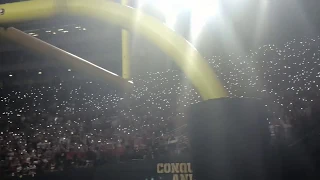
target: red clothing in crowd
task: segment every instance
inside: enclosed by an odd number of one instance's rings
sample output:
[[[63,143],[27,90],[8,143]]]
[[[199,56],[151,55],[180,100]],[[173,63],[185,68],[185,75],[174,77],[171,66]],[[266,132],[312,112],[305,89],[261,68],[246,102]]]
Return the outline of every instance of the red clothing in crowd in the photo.
[[[72,160],[74,156],[76,153],[77,152],[68,152],[66,155],[66,159],[68,160]]]
[[[86,155],[85,152],[77,152],[77,157],[80,159],[85,159]]]
[[[126,149],[122,146],[120,147],[115,148],[113,154],[117,156],[122,156],[124,154],[125,150]]]

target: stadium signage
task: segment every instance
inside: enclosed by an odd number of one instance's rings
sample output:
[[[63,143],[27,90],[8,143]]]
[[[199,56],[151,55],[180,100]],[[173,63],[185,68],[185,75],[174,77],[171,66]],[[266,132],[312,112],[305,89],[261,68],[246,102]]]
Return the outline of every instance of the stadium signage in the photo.
[[[157,173],[160,174],[172,174],[172,180],[193,180],[193,172],[191,167],[191,163],[158,163],[157,166]]]

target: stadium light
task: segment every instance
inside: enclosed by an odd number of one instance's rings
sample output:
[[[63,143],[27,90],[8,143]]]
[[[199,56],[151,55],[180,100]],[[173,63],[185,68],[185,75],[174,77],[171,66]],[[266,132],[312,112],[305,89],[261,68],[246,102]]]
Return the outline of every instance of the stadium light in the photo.
[[[139,6],[143,6],[145,4],[151,5],[159,10],[165,16],[167,26],[173,30],[177,19],[177,15],[181,12],[188,9],[191,13],[191,18],[190,31],[192,39],[195,40],[200,33],[203,27],[206,23],[208,19],[216,15],[219,9],[219,0],[139,0]]]

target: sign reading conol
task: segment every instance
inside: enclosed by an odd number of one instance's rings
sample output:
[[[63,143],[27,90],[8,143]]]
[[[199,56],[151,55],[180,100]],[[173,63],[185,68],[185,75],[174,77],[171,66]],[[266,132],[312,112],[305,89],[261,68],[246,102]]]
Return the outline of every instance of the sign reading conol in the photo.
[[[193,180],[193,172],[191,167],[191,163],[158,163],[157,166],[157,173],[160,174],[172,174],[172,180]]]

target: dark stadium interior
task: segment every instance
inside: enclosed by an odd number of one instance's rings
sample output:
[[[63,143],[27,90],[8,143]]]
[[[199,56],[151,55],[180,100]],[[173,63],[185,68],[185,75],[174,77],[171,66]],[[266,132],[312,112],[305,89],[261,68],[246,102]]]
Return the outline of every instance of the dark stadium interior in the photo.
[[[74,68],[59,63],[52,57],[36,54],[0,37],[0,176],[13,177],[48,179],[72,178],[66,175],[65,169],[81,174],[87,172],[98,174],[104,171],[100,166],[107,166],[111,172],[122,165],[127,173],[132,171],[127,163],[139,161],[135,167],[138,172],[152,167],[142,162],[150,162],[156,171],[156,165],[152,160],[164,162],[165,158],[176,156],[189,160],[191,151],[187,130],[186,115],[189,106],[202,101],[200,95],[183,73],[168,56],[140,35],[133,32],[130,46],[132,79],[134,86],[132,93],[123,93],[104,82],[99,81]],[[283,179],[301,178],[314,179],[318,177],[319,164],[320,106],[320,8],[320,0],[220,0],[220,14],[209,19],[195,43],[189,35],[190,11],[184,11],[179,16],[174,30],[191,42],[205,58],[216,73],[231,97],[236,98],[248,97],[261,99],[270,114],[268,118],[272,144],[280,147],[282,155],[278,160],[283,162]],[[12,24],[0,25],[0,27],[13,27],[89,61],[121,76],[122,72],[121,27],[103,23],[97,20],[86,18],[59,16],[51,19]],[[164,16],[148,7],[142,10],[163,21]],[[0,0],[0,4],[18,2],[14,0]],[[110,179],[114,179],[118,176],[109,174]],[[302,157],[292,160],[291,156]],[[295,177],[293,171],[300,175]],[[95,170],[89,168],[98,166]]]

